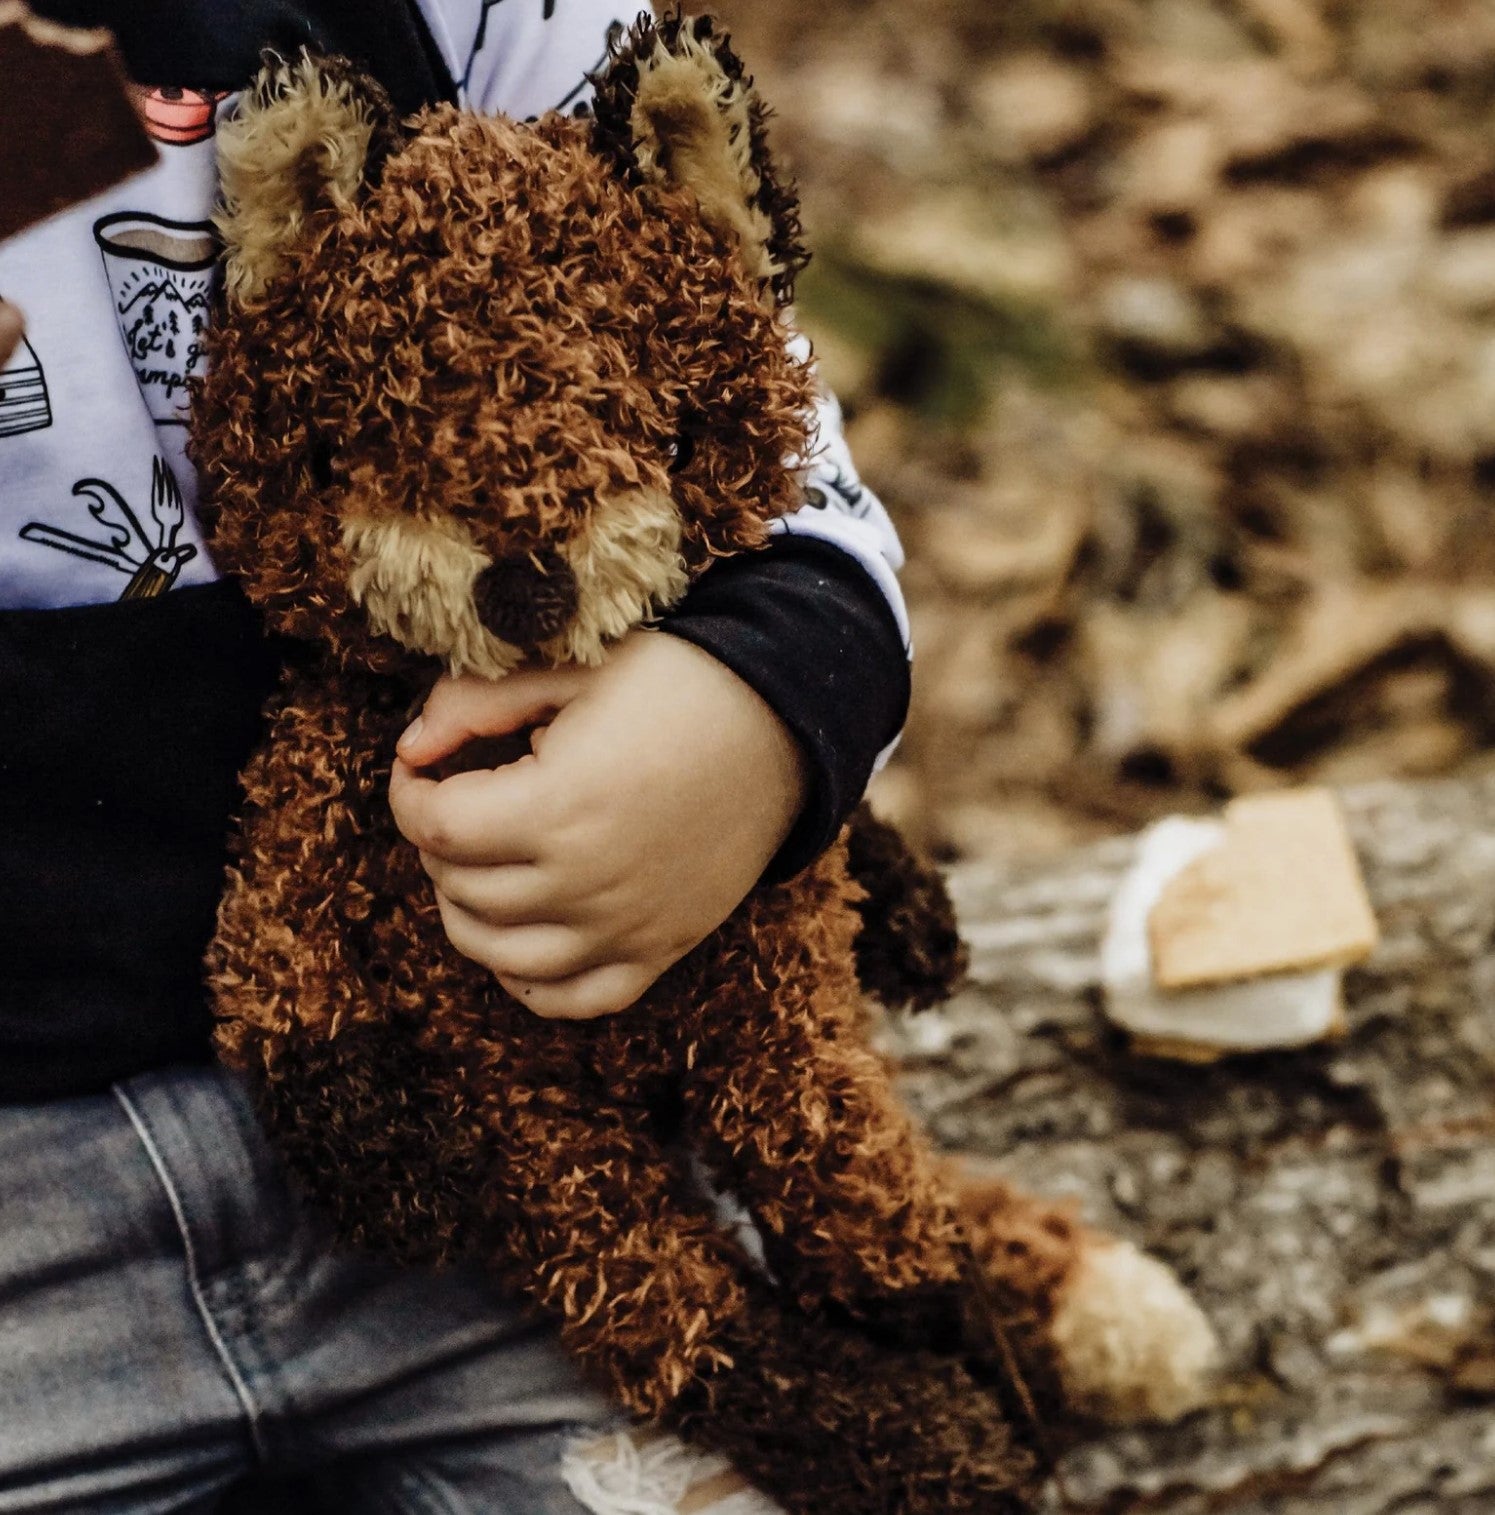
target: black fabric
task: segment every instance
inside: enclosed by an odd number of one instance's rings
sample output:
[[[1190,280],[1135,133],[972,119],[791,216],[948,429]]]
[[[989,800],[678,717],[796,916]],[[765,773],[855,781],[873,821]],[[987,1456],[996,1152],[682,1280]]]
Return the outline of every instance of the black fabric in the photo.
[[[854,559],[833,546],[811,537],[780,535],[762,552],[716,563],[660,627],[712,654],[758,692],[797,738],[810,764],[810,792],[800,820],[768,871],[769,880],[782,880],[803,868],[828,845],[863,795],[877,755],[902,729],[910,694],[910,670],[899,630],[885,598]]]
[[[416,6],[408,0],[319,0],[305,5],[292,0],[31,0],[32,10],[65,24],[108,27],[117,38],[132,77],[140,83],[237,91],[257,72],[261,51],[267,47],[291,57],[303,47],[345,55],[362,64],[384,85],[403,114],[441,100],[456,100],[456,86]]]
[[[235,586],[226,582],[178,590],[160,598],[63,609],[0,612],[0,708],[6,715],[0,754],[0,1100],[36,1099],[90,1090],[142,1069],[207,1054],[207,1018],[199,968],[223,882],[228,821],[236,799],[236,779],[260,731],[259,712],[277,668],[256,616]]]

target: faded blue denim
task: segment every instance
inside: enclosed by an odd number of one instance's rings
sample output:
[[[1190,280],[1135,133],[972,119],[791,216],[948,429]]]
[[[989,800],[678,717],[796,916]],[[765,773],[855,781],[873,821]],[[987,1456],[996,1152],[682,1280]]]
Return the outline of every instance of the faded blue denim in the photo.
[[[200,1068],[143,1076],[97,1098],[0,1110],[0,1512],[64,1511],[108,1515],[219,1511],[227,1491],[254,1470],[304,1478],[331,1511],[433,1515],[581,1515],[558,1476],[559,1451],[574,1436],[610,1427],[609,1409],[583,1385],[554,1342],[470,1273],[432,1276],[337,1252],[290,1196],[238,1084],[218,1070]],[[277,1496],[256,1505],[239,1493],[232,1508],[287,1509]]]

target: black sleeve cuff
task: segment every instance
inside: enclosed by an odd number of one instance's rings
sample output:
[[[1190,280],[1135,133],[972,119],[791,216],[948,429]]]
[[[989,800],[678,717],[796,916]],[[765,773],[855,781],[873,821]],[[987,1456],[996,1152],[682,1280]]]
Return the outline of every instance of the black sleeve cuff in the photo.
[[[763,550],[714,564],[659,628],[706,650],[750,685],[770,706],[799,741],[810,768],[809,796],[794,829],[764,875],[767,881],[781,881],[802,869],[828,846],[863,795],[879,752],[899,733],[907,712],[910,687],[908,658],[892,610],[875,584],[853,557],[829,543],[802,536],[776,535]]]

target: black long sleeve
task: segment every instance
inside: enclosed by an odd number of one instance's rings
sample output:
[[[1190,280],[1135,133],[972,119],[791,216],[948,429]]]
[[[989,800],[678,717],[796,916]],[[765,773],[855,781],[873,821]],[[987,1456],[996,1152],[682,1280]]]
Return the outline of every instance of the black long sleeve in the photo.
[[[799,741],[811,769],[807,803],[793,831],[766,873],[770,881],[789,877],[812,861],[831,841],[864,792],[878,754],[898,733],[906,716],[910,687],[909,664],[898,626],[882,594],[856,560],[834,546],[812,537],[777,535],[763,551],[715,564],[660,627],[710,653],[758,692]]]

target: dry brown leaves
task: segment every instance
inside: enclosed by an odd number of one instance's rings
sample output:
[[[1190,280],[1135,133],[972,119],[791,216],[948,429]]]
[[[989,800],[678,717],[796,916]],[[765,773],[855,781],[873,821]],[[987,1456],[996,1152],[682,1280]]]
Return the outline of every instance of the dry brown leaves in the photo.
[[[799,174],[823,273],[806,287],[806,319],[852,415],[852,445],[905,532],[918,651],[914,721],[883,787],[883,803],[948,852],[1033,850],[1265,785],[1439,772],[1488,757],[1495,735],[1495,12],[1486,0],[1010,0],[737,1],[720,6],[781,112],[780,139]]]

